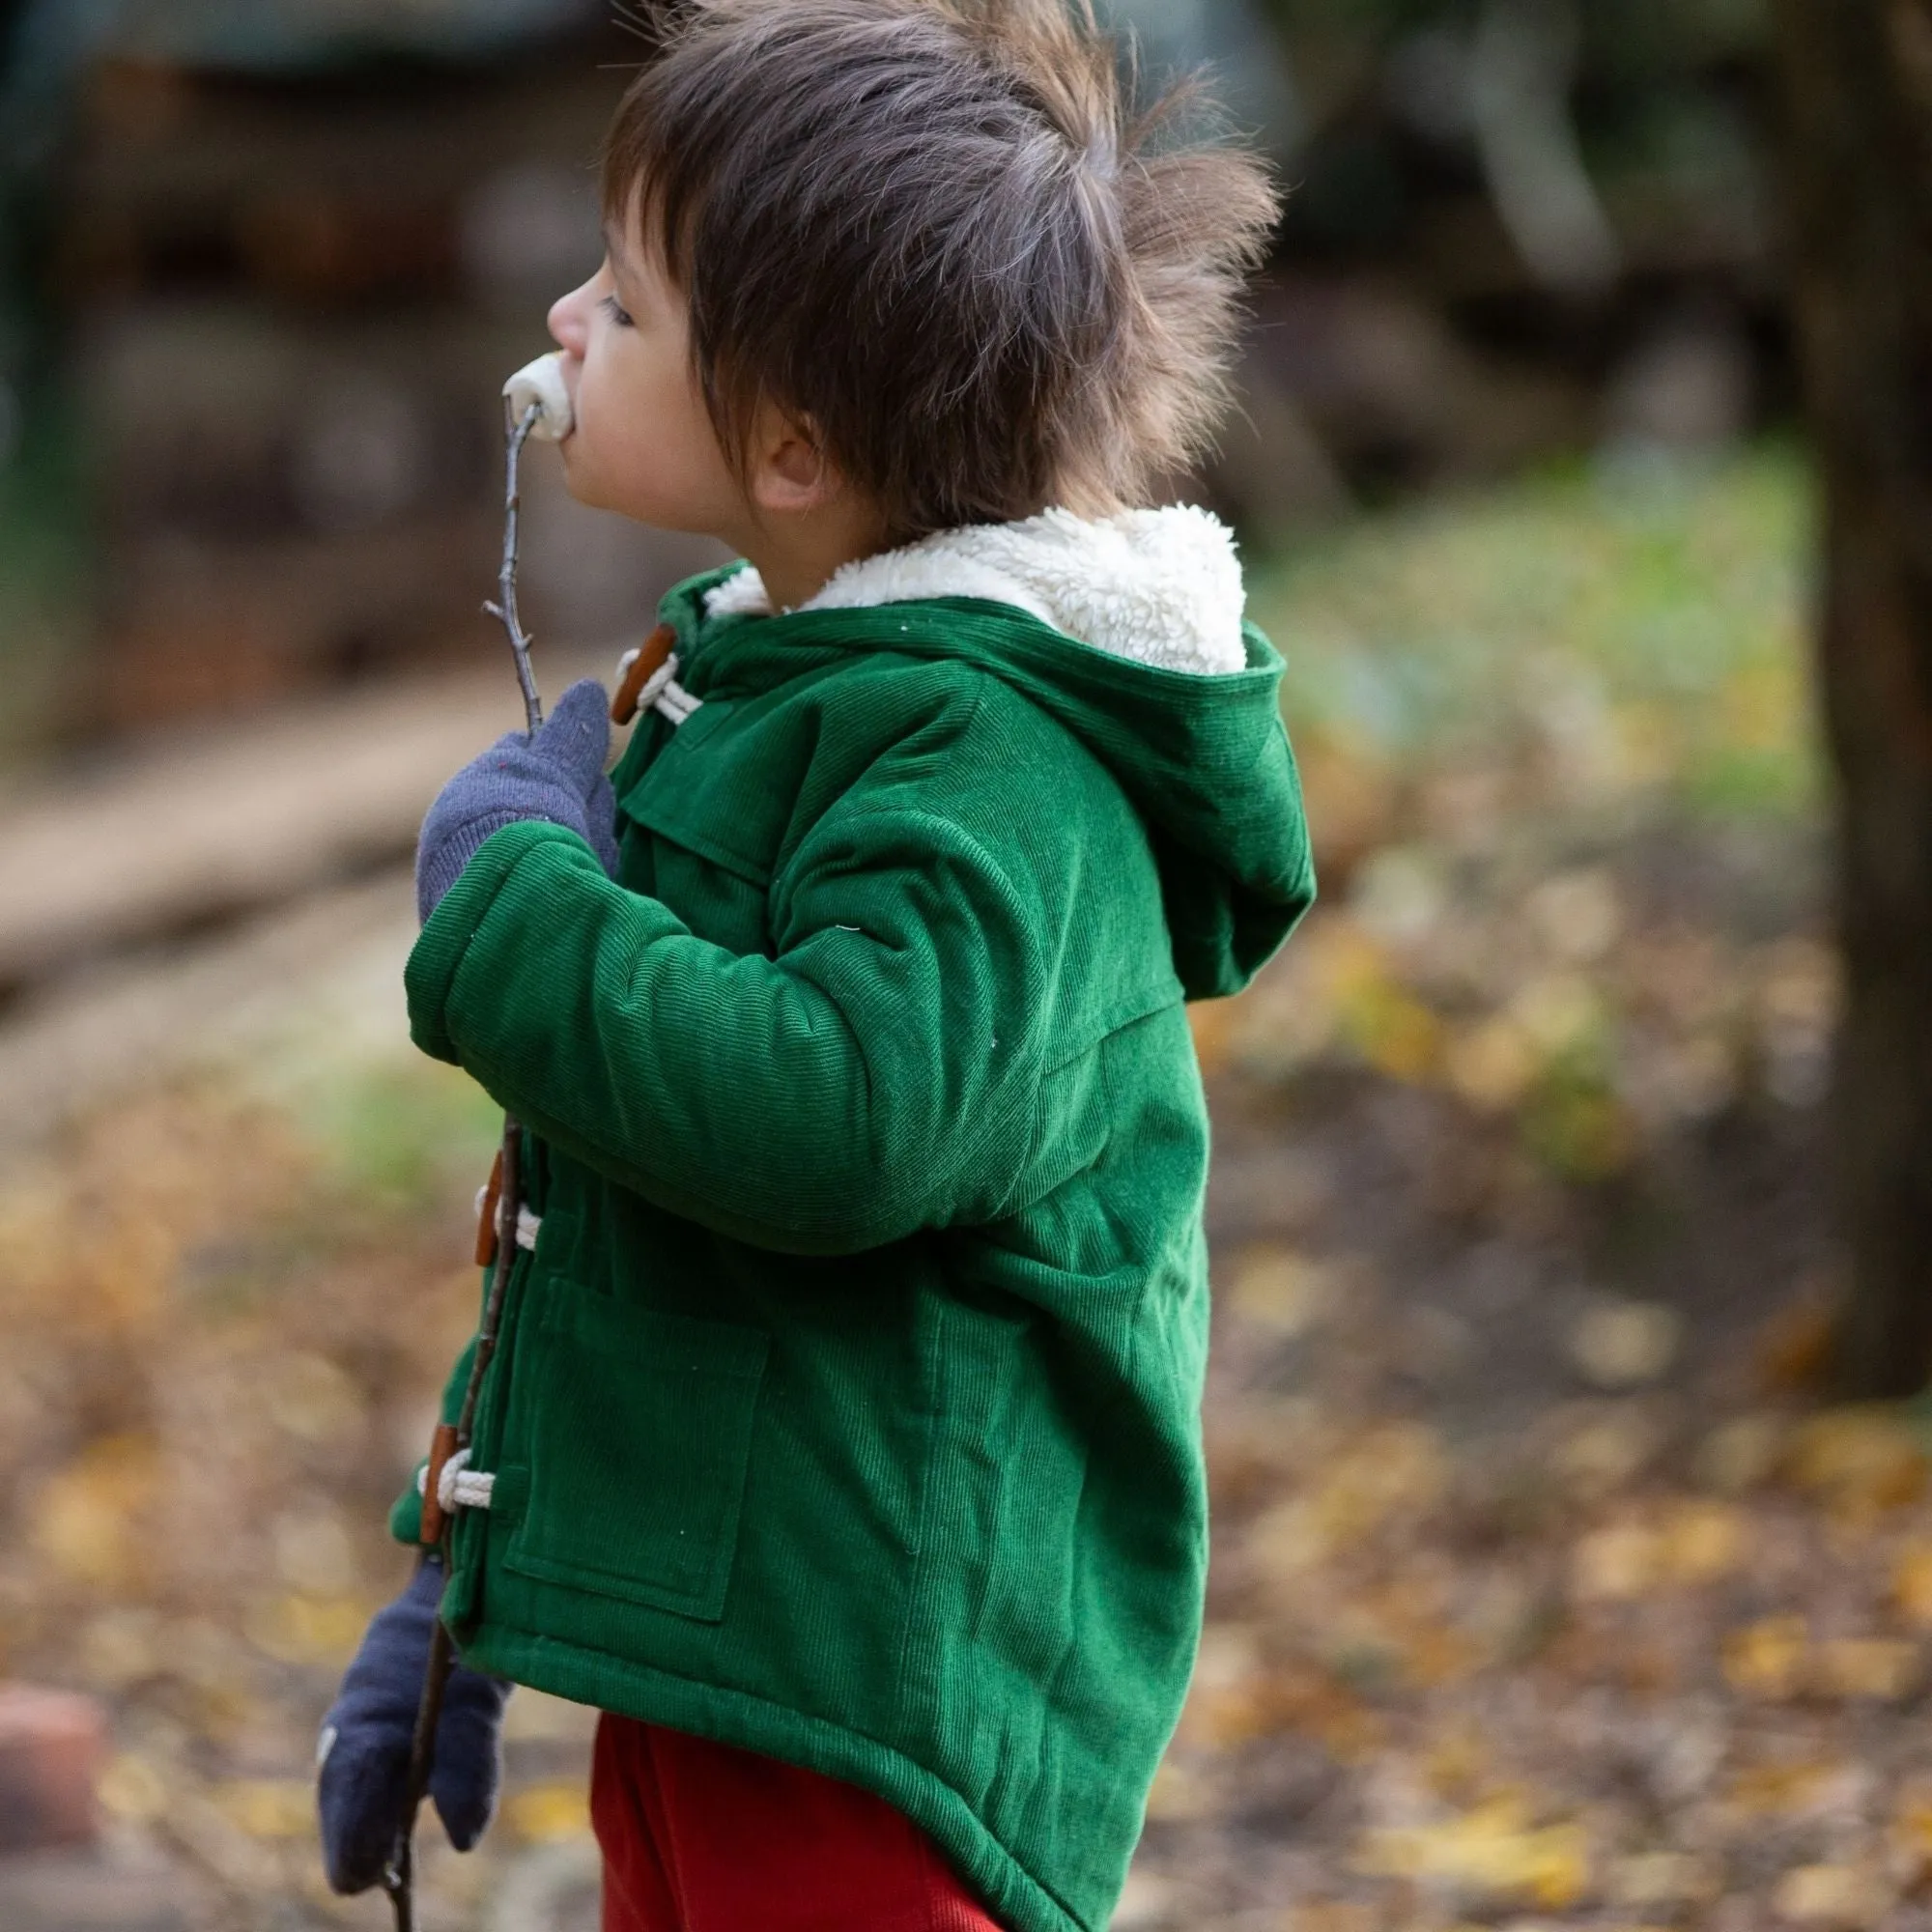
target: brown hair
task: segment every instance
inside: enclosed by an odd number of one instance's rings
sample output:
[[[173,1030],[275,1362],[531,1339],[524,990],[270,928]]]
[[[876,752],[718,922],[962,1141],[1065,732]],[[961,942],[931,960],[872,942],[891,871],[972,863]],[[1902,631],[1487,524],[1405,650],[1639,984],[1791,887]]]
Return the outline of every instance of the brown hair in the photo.
[[[641,210],[645,234],[688,299],[696,368],[724,447],[740,451],[761,397],[811,421],[841,471],[886,511],[895,542],[952,526],[1029,516],[1054,502],[1092,515],[1143,499],[1153,479],[1200,453],[1223,406],[1242,274],[1259,257],[1278,206],[1264,166],[1241,149],[1175,132],[1179,109],[1202,99],[1190,82],[1136,114],[1115,47],[1096,28],[1089,0],[664,0],[632,11],[653,44],[608,134],[602,168],[606,217],[623,223]]]

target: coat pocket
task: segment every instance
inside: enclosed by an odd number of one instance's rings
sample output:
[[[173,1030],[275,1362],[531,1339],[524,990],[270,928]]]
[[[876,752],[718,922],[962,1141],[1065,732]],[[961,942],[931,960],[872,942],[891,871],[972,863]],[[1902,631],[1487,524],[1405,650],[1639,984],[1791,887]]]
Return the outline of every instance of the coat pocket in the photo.
[[[757,1329],[675,1316],[557,1281],[544,1314],[542,1383],[528,1413],[528,1499],[504,1558],[508,1568],[530,1577],[713,1622],[723,1618],[769,1339]]]

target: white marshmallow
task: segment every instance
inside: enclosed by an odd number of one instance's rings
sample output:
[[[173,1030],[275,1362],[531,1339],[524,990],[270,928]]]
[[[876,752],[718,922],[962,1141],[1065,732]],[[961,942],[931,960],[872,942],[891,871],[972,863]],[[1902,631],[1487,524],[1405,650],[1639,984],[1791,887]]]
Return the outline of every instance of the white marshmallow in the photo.
[[[537,405],[541,412],[530,433],[535,440],[557,441],[570,435],[574,420],[571,401],[562,375],[562,354],[554,352],[538,358],[514,374],[505,384],[502,394],[507,398],[513,421],[520,422],[532,405]]]

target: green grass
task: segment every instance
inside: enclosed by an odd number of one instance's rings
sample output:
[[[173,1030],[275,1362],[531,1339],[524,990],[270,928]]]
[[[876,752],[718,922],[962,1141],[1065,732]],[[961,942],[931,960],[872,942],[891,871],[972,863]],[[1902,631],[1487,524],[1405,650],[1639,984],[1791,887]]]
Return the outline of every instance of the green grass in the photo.
[[[1539,476],[1477,497],[1442,499],[1378,517],[1280,557],[1257,572],[1251,609],[1290,662],[1284,704],[1293,736],[1406,776],[1474,765],[1543,770],[1557,793],[1594,799],[1652,795],[1705,812],[1795,812],[1810,808],[1819,786],[1806,672],[1810,490],[1803,461],[1791,449],[1764,445],[1706,470],[1607,475],[1577,470]]]

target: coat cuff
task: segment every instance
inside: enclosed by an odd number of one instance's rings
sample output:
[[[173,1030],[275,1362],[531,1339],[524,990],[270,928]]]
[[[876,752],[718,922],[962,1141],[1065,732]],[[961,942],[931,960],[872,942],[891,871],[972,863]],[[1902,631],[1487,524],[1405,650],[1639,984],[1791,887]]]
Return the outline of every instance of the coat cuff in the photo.
[[[466,953],[512,873],[537,846],[564,840],[589,851],[580,834],[547,820],[522,820],[496,831],[479,848],[425,923],[405,969],[405,983],[412,1038],[430,1057],[460,1065],[460,1054],[447,1027],[448,1005]]]

